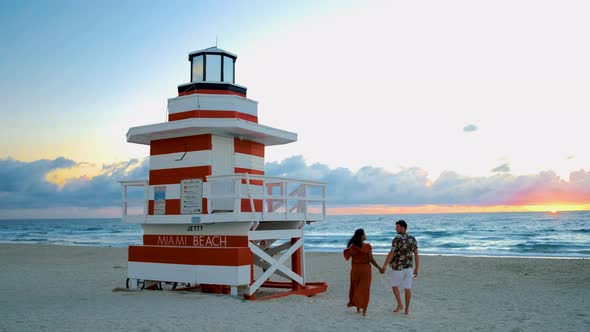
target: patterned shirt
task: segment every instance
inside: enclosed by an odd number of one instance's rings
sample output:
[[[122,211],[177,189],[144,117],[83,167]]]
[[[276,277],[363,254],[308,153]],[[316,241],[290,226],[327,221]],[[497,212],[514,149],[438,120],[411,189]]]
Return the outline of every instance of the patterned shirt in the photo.
[[[406,234],[398,234],[392,241],[393,258],[389,266],[394,270],[400,270],[413,267],[413,251],[417,249],[418,245],[417,240],[413,236]]]

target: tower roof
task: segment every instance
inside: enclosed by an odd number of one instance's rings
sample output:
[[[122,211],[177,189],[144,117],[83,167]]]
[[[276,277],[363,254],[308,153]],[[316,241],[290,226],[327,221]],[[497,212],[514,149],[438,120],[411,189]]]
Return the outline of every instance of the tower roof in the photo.
[[[226,55],[234,59],[234,61],[237,57],[237,55],[216,47],[217,46],[215,46],[189,53],[189,61],[195,56],[202,54],[221,54]]]

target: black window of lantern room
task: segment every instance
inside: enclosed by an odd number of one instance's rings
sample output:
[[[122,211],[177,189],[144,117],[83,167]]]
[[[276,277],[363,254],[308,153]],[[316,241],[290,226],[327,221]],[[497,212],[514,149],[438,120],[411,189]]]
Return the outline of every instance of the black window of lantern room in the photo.
[[[226,53],[213,51],[211,52],[204,51],[189,55],[189,59],[191,63],[191,82],[220,82],[234,84],[235,82],[235,63],[236,57]]]

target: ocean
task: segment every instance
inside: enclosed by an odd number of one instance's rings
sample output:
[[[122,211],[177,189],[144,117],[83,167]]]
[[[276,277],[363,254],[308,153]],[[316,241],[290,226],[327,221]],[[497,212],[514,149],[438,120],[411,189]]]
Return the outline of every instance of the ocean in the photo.
[[[539,212],[532,213],[485,213],[451,214],[365,215],[329,216],[327,222],[317,222],[305,226],[305,252],[340,252],[357,228],[364,228],[368,242],[372,244],[374,253],[387,253],[391,244],[391,240],[395,234],[395,220],[404,219],[408,224],[408,233],[416,237],[418,241],[420,253],[436,255],[487,256],[560,257],[571,258],[590,258],[590,212],[562,212],[555,214]],[[29,243],[86,246],[102,246],[123,247],[142,243],[142,233],[140,225],[123,223],[120,219],[21,219],[19,220],[0,220],[0,243]]]

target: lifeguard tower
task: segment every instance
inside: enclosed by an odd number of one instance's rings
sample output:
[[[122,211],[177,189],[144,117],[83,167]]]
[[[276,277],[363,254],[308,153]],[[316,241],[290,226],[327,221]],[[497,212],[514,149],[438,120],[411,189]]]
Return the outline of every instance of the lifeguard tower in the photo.
[[[260,287],[283,288],[283,292],[274,293],[273,297],[294,294],[313,295],[327,290],[325,282],[307,282],[305,273],[304,228],[307,223],[326,220],[326,183],[264,176],[265,147],[290,143],[298,139],[294,133],[258,124],[257,102],[247,98],[246,87],[235,84],[235,65],[237,56],[216,47],[191,52],[188,57],[191,64],[191,82],[178,86],[178,96],[168,99],[167,122],[129,128],[126,141],[150,146],[149,179],[142,181],[123,181],[123,218],[126,222],[142,224],[144,245],[128,247],[128,288],[141,288],[145,286],[184,283],[192,285],[214,285],[236,295],[240,292],[247,298],[253,299]],[[143,187],[145,198],[141,213],[132,215],[128,200],[128,189],[133,186]]]

